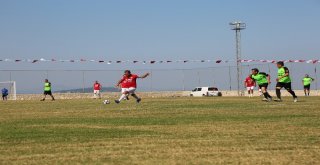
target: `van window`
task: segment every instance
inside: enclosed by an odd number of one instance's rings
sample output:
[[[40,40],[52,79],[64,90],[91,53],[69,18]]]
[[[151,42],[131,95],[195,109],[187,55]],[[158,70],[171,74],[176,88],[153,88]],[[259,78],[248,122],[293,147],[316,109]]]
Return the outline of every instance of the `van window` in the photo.
[[[201,91],[202,89],[203,88],[198,88],[197,91]]]
[[[218,89],[213,87],[211,87],[207,89],[209,90],[207,91],[218,91]]]

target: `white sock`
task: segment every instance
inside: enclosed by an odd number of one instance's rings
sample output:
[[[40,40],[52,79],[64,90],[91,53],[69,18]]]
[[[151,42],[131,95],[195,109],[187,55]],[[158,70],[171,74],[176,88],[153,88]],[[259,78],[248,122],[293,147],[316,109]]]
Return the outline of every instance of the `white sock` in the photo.
[[[125,94],[122,94],[119,99],[119,101],[123,100],[126,96]]]

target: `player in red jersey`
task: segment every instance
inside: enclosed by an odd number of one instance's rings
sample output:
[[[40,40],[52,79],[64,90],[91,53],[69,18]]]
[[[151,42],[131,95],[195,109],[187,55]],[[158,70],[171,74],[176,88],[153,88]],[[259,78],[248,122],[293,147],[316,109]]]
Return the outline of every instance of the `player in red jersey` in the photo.
[[[100,92],[101,88],[101,84],[97,81],[96,80],[93,86],[94,96],[95,100],[97,98],[101,99],[101,95]]]
[[[245,88],[247,88],[248,93],[249,97],[253,97],[253,90],[256,85],[254,79],[253,81],[250,74],[245,80],[244,82],[245,86]]]
[[[135,98],[138,104],[141,100],[141,98],[139,98],[135,93],[136,87],[137,89],[137,84],[136,80],[139,78],[145,78],[150,75],[148,74],[150,73],[143,74],[145,75],[140,76],[133,74],[132,75],[130,70],[125,70],[123,78],[121,80],[120,79],[116,85],[117,87],[121,87],[122,91],[122,95],[120,96],[119,100],[115,100],[115,103],[120,103],[120,102],[131,94],[131,96]]]

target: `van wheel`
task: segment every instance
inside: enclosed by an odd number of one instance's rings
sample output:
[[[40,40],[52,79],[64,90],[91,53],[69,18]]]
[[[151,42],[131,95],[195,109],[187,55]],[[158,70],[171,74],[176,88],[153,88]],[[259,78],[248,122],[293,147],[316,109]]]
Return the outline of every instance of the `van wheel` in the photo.
[[[193,97],[193,94],[190,94],[190,97]]]
[[[221,91],[220,93],[219,91],[218,96],[221,97],[222,95]]]
[[[204,93],[203,96],[206,96]]]

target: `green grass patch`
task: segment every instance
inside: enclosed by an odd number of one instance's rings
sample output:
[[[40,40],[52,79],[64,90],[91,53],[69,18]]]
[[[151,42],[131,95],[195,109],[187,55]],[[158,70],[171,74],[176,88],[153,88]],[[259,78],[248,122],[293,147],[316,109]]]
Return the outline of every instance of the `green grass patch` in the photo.
[[[141,104],[137,104],[132,100],[118,104],[103,105],[101,100],[58,100],[54,102],[26,101],[16,101],[0,102],[0,160],[0,164],[320,164],[320,106],[319,97],[302,98],[301,102],[293,103],[291,98],[285,98],[285,102],[279,103],[273,102],[269,103],[263,102],[258,97],[253,99],[232,97],[220,98],[170,98],[144,99]]]

